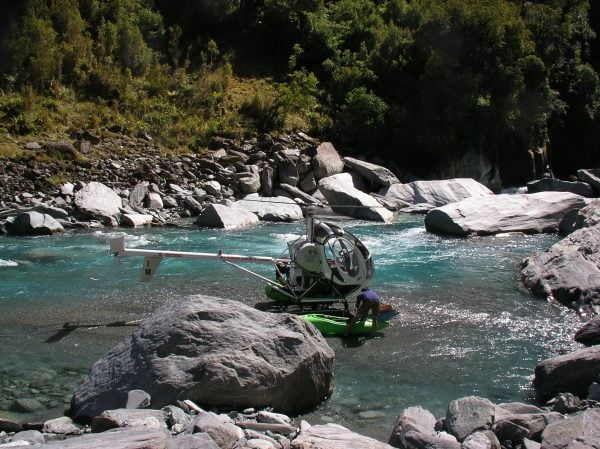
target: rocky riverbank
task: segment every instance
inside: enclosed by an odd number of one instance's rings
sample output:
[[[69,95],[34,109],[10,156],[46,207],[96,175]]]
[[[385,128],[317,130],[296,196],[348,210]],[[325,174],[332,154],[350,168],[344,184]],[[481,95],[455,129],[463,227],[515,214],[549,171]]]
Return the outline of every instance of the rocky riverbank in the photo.
[[[1,160],[0,230],[15,235],[50,234],[72,228],[176,225],[180,218],[196,217],[199,226],[246,227],[260,220],[283,221],[299,220],[309,203],[364,220],[391,221],[398,210],[427,213],[425,221],[428,231],[462,236],[506,232],[555,232],[561,229],[575,232],[546,258],[535,254],[523,265],[523,281],[535,293],[561,301],[588,318],[599,312],[600,268],[596,259],[598,203],[581,194],[595,194],[595,170],[582,171],[587,187],[561,183],[547,183],[534,189],[554,189],[533,194],[494,195],[491,190],[471,179],[411,181],[380,165],[341,156],[331,143],[318,142],[304,135],[278,137],[264,136],[244,142],[219,141],[204,155],[163,156],[148,136],[129,137],[114,133],[99,137],[85,131],[74,134],[69,142],[27,143],[30,155],[18,160]],[[186,393],[159,400],[150,387],[126,384],[104,393],[116,402],[94,410],[85,419],[115,420],[120,431],[87,434],[91,428],[65,421],[24,425],[28,430],[45,430],[44,442],[55,447],[247,447],[300,448],[391,447],[334,425],[314,426],[285,419],[266,430],[257,410],[216,414],[205,411],[214,405]],[[598,429],[588,432],[589,422],[597,423],[598,350],[580,350],[564,359],[543,363],[535,372],[542,398],[556,398],[548,406],[533,410],[529,406],[492,404],[481,398],[463,398],[449,405],[447,417],[437,420],[419,408],[403,410],[390,439],[391,446],[413,449],[472,446],[491,448],[536,447],[535,442],[550,448],[574,447],[570,443],[598,448]],[[159,404],[149,415],[125,412],[127,393],[140,389],[148,391],[150,405]],[[37,433],[19,434],[23,424],[0,419],[0,429],[11,433],[1,436],[11,447],[18,441],[42,441]],[[476,408],[476,426],[471,428],[455,415]],[[204,429],[227,426],[227,444]],[[295,340],[283,336],[274,348],[286,352]],[[247,406],[273,405],[239,393]],[[231,382],[210,397],[228,397]],[[194,384],[199,372],[176,376]],[[161,347],[176,350],[196,346],[170,343]],[[188,415],[180,426],[168,414]],[[73,433],[86,436],[52,443]],[[244,373],[244,363],[232,368],[229,362],[220,364]],[[136,367],[135,373],[146,371],[145,362]],[[111,384],[90,382],[92,394],[97,386]],[[322,392],[311,400],[318,402],[327,394]],[[248,427],[237,420],[256,422]],[[258,385],[252,394],[266,391]],[[555,261],[572,260],[557,267]],[[576,388],[567,380],[576,377]],[[502,420],[507,411],[514,417]],[[580,258],[564,256],[576,252]],[[106,413],[113,418],[97,418]],[[109,373],[116,365],[107,364]],[[120,366],[128,366],[126,357]]]

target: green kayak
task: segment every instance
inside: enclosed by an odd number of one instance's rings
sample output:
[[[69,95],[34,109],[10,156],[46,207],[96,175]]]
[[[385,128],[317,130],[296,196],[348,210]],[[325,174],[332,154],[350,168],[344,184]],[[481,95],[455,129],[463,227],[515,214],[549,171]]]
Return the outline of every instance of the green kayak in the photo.
[[[300,315],[300,317],[310,322],[324,335],[343,335],[345,331],[350,318],[338,316],[312,313]],[[352,335],[362,334],[371,332],[372,320],[368,317],[357,322],[353,328]],[[385,320],[378,320],[377,331],[385,328],[389,325],[389,321]]]

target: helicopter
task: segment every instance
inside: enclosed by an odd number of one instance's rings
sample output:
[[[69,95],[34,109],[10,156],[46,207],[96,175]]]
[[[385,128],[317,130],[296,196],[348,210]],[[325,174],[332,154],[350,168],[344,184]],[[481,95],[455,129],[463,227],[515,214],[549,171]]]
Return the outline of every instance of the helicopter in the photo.
[[[137,249],[126,248],[124,244],[124,235],[110,240],[110,252],[115,256],[143,256],[143,263],[141,277],[141,281],[151,281],[163,258],[200,259],[219,260],[263,281],[265,285],[265,295],[277,304],[302,306],[307,305],[342,303],[347,307],[347,299],[368,285],[374,274],[374,265],[372,256],[363,242],[347,230],[333,223],[322,221],[307,213],[305,217],[306,231],[304,235],[287,242],[288,257],[275,258],[267,256],[260,256],[225,254],[220,250],[216,253]],[[275,272],[274,280],[261,275],[239,265],[243,262],[272,264]]]

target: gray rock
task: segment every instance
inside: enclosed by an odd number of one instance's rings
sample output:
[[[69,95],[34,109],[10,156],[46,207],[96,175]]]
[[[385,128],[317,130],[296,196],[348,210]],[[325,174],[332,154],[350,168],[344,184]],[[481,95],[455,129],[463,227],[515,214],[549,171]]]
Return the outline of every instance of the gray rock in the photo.
[[[208,181],[204,183],[203,187],[206,192],[210,195],[216,196],[220,196],[221,194],[221,184],[217,181],[211,180],[213,181]]]
[[[176,199],[171,196],[166,196],[162,198],[164,208],[170,208],[168,209],[176,208],[178,207],[178,203]]]
[[[382,187],[387,187],[400,182],[396,176],[388,169],[382,166],[350,157],[345,157],[343,160],[346,166],[360,175],[368,181]]]
[[[172,432],[179,433],[187,429],[191,424],[193,420],[192,416],[187,414],[182,408],[173,405],[169,405],[162,409],[165,414],[167,418],[167,423]]]
[[[548,425],[542,434],[541,449],[571,449],[596,448],[600,447],[600,409],[594,408],[572,415],[561,421]]]
[[[335,212],[361,219],[384,222],[390,222],[394,217],[393,213],[385,208],[374,198],[368,194],[356,188],[352,176],[348,173],[341,173],[339,174],[326,177],[319,180],[319,189],[330,205]]]
[[[415,431],[422,434],[429,435],[436,435],[435,428],[436,418],[431,412],[419,406],[405,409],[396,421],[391,435],[388,442],[392,447],[408,449],[408,445],[405,438],[406,433],[410,431]]]
[[[217,444],[221,448],[233,448],[240,439],[244,437],[244,431],[230,422],[225,422],[213,413],[205,412],[200,412],[194,419],[189,431],[189,433],[195,433],[202,432],[208,434]]]
[[[596,200],[579,210],[575,209],[566,214],[561,221],[559,228],[561,235],[567,235],[581,228],[592,227],[600,224],[600,201]]]
[[[235,174],[240,192],[244,194],[248,194],[255,193],[259,191],[261,187],[261,181],[259,169],[255,164],[250,166],[246,166],[247,170],[246,172],[239,173]]]
[[[120,225],[127,227],[136,227],[150,225],[153,220],[153,216],[149,214],[130,213],[126,213],[121,215]]]
[[[288,222],[302,220],[303,218],[302,210],[298,204],[290,198],[282,196],[268,197],[259,197],[258,194],[251,194],[237,201],[233,204],[233,208],[247,211],[256,214],[260,220],[278,222]]]
[[[248,227],[253,225],[259,223],[259,219],[257,215],[251,212],[218,204],[211,204],[204,209],[195,222],[200,226],[229,229],[235,229]]]
[[[42,448],[49,449],[156,449],[169,449],[174,448],[168,445],[171,439],[170,435],[162,430],[139,427],[117,429],[100,433],[86,434],[79,437],[66,439],[62,441],[50,442],[46,443]],[[196,448],[205,449],[202,445]],[[205,448],[214,449],[210,445]]]
[[[497,436],[500,441],[510,440],[515,444],[521,444],[524,438],[540,441],[541,434],[548,424],[563,419],[562,414],[555,412],[545,412],[543,413],[519,414],[503,416],[494,423],[493,431]]]
[[[317,188],[317,182],[314,175],[314,172],[311,170],[301,178],[299,182],[299,186],[302,191],[310,194],[314,192]]]
[[[297,413],[315,406],[332,392],[334,353],[320,333],[301,318],[291,315],[262,312],[236,301],[213,297],[197,295],[182,298],[164,305],[102,359],[93,365],[91,372],[76,391],[71,402],[70,415],[77,420],[91,419],[103,411],[121,407],[126,400],[127,391],[141,389],[151,394],[154,407],[163,407],[185,398],[205,407],[226,407],[271,406],[276,412]]]
[[[64,231],[64,227],[55,219],[49,215],[31,211],[18,214],[13,220],[7,220],[6,225],[7,234],[22,236],[29,235],[52,235],[52,234]]]
[[[590,400],[600,402],[600,386],[597,382],[593,382],[590,386],[588,390],[587,400]]]
[[[48,433],[60,434],[65,435],[81,435],[83,432],[82,428],[74,423],[69,417],[64,416],[58,418],[49,420],[44,422],[43,427],[43,432]]]
[[[29,413],[42,410],[46,408],[43,404],[36,399],[30,398],[21,398],[15,400],[11,406],[10,411],[21,413]]]
[[[562,180],[555,178],[543,178],[538,180],[532,181],[527,183],[528,193],[534,193],[546,191],[552,191],[569,192],[587,197],[593,197],[593,191],[590,185],[584,182],[571,182]]]
[[[145,200],[144,201],[144,207],[155,210],[160,210],[164,208],[164,204],[163,199],[162,199],[160,194],[156,192],[149,192],[146,196]]]
[[[284,184],[280,184],[280,188],[286,192],[290,195],[295,198],[299,198],[306,203],[313,204],[319,204],[319,201],[312,196],[295,187],[288,184],[282,183]]]
[[[93,181],[87,184],[81,189],[76,192],[74,196],[74,203],[78,210],[89,218],[94,218],[102,220],[106,218],[113,218],[117,216],[122,205],[122,201],[115,191],[101,183]]]
[[[167,449],[221,449],[217,443],[206,433],[198,433],[194,434],[184,434],[176,436],[170,443]]]
[[[199,215],[202,211],[203,208],[201,203],[197,200],[194,198],[190,196],[185,196],[183,200],[183,202],[186,208],[194,215]]]
[[[43,444],[45,443],[45,439],[42,433],[36,430],[24,430],[17,433],[11,437],[11,441],[26,441],[32,445]]]
[[[462,449],[492,449],[492,443],[486,434],[482,432],[475,432],[465,438],[461,445]]]
[[[340,425],[334,424],[318,425],[312,426],[306,422],[302,421],[298,435],[291,443],[290,449],[332,449],[387,449],[392,448],[392,446],[362,435],[355,433]]]
[[[151,397],[146,391],[135,389],[137,390],[132,390],[128,392],[127,396],[127,400],[125,408],[130,409],[140,409],[149,407],[151,403]]]
[[[331,142],[324,142],[318,146],[312,160],[312,166],[315,178],[318,180],[338,174],[342,172],[344,168],[344,162]]]
[[[67,219],[69,216],[68,212],[64,209],[59,207],[52,206],[45,204],[36,206],[32,208],[32,212],[33,211],[48,215],[56,219]]]
[[[431,232],[464,236],[471,234],[488,235],[506,232],[522,232],[529,233],[556,232],[563,215],[571,209],[579,209],[585,206],[585,199],[581,196],[566,192],[542,192],[534,194],[505,194],[467,199],[434,209],[427,214],[425,218],[426,229]]]
[[[166,413],[160,410],[144,409],[129,409],[119,408],[121,409],[106,410],[92,419],[91,427],[93,432],[103,432],[110,429],[125,427],[131,427],[142,426],[147,428],[162,429],[167,430],[167,424],[166,422],[167,418]]]
[[[259,411],[256,418],[259,423],[283,424],[289,425],[292,422],[289,416],[282,414],[264,411]]]
[[[141,182],[136,185],[132,190],[129,195],[129,204],[131,208],[141,207],[144,205],[144,201],[146,196],[149,192],[148,185],[150,184],[147,182]]]
[[[297,169],[295,160],[292,159],[289,154],[284,151],[278,151],[275,155],[275,162],[277,169],[277,177],[280,183],[284,183],[289,184],[295,186],[299,179],[299,174]]]
[[[467,436],[477,430],[490,430],[495,416],[495,407],[488,399],[472,396],[451,401],[448,407],[446,415],[446,427],[449,432],[456,437],[459,441],[463,441]]]
[[[577,171],[577,177],[582,181],[587,183],[591,185],[593,189],[596,193],[600,193],[600,169],[581,169]]]
[[[502,416],[520,414],[542,413],[545,411],[540,408],[536,406],[529,404],[518,402],[512,402],[510,403],[504,403],[496,405],[496,411],[495,415],[497,420],[501,418]]]
[[[546,252],[538,252],[524,259],[521,265],[520,277],[524,284],[536,295],[553,298],[561,303],[578,311],[588,304],[600,301],[600,226],[579,229],[554,245]]]
[[[563,414],[568,414],[573,413],[580,410],[582,403],[581,399],[571,393],[560,393],[554,398],[551,410]]]
[[[447,434],[432,435],[428,434],[423,434],[416,431],[410,431],[405,434],[406,443],[408,448],[417,449],[460,449],[461,445],[454,436]]]
[[[379,194],[392,201],[398,201],[414,205],[417,204],[426,203],[437,207],[456,202],[469,198],[475,198],[491,196],[493,192],[485,186],[470,178],[458,178],[446,180],[416,181],[406,184],[392,184],[389,188],[380,190]]]
[[[274,172],[273,167],[267,166],[262,169],[261,175],[261,191],[263,195],[268,197],[273,195],[273,182]]]
[[[22,430],[23,430],[22,426],[19,422],[8,419],[0,416],[0,432],[18,432]]]
[[[533,384],[537,394],[543,401],[551,398],[562,392],[569,392],[580,397],[586,397],[589,385],[598,379],[600,372],[600,346],[592,346],[594,347],[580,349],[564,355],[551,358],[542,361],[537,364]]]

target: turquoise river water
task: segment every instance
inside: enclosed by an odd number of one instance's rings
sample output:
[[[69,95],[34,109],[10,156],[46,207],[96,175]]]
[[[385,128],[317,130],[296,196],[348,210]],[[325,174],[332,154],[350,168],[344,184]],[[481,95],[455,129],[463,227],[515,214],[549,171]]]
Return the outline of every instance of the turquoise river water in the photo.
[[[302,417],[314,425],[333,421],[361,433],[387,442],[396,417],[408,406],[421,405],[440,418],[451,400],[468,395],[484,396],[495,402],[534,400],[530,384],[536,362],[573,349],[572,335],[579,322],[574,314],[532,296],[517,284],[521,258],[552,245],[558,237],[550,235],[515,235],[462,238],[441,237],[425,232],[421,216],[401,215],[394,224],[376,224],[358,221],[340,222],[363,241],[374,255],[376,270],[372,285],[399,313],[377,338],[345,341],[339,338],[326,338],[336,353],[334,394],[315,411]],[[0,415],[26,420],[59,416],[67,407],[71,394],[94,362],[133,329],[125,327],[82,327],[61,338],[51,339],[65,322],[94,324],[145,318],[164,301],[187,294],[206,293],[254,304],[264,301],[261,282],[220,262],[173,260],[164,261],[152,283],[138,282],[141,258],[116,259],[108,253],[108,240],[121,232],[126,234],[126,246],[192,251],[282,256],[286,242],[303,233],[304,224],[264,224],[245,231],[202,230],[192,225],[179,227],[69,232],[59,236],[30,238],[0,237]],[[38,398],[45,408],[25,414],[14,407],[17,398]],[[250,267],[272,278],[271,267]]]

